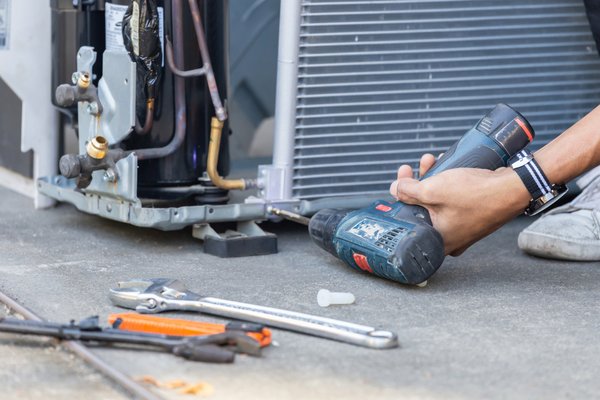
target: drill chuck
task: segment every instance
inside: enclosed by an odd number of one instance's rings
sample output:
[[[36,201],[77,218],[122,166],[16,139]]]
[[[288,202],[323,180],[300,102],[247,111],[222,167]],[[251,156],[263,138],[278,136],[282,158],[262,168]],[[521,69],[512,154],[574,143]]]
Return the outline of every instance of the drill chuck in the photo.
[[[427,210],[420,206],[407,205],[400,202],[391,203],[384,201],[378,201],[366,208],[354,211],[348,210],[322,209],[314,215],[309,224],[309,233],[314,242],[352,267],[384,278],[407,284],[419,284],[425,281],[438,270],[445,258],[443,238],[433,227]],[[441,157],[422,179],[432,176],[448,169],[465,167],[489,169],[493,170],[507,165],[509,159],[533,140],[534,136],[533,128],[521,114],[504,104],[499,104],[487,114]]]

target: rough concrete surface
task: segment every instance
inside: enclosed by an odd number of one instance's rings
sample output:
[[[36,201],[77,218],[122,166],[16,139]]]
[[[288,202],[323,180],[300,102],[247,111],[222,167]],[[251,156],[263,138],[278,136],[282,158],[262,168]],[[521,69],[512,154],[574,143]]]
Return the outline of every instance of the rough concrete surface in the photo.
[[[549,261],[526,256],[517,249],[516,235],[530,221],[522,217],[473,247],[460,258],[450,258],[424,289],[402,286],[353,271],[310,243],[304,227],[291,224],[267,225],[267,229],[279,235],[280,254],[226,260],[203,254],[201,243],[191,237],[191,231],[167,232],[141,229],[83,214],[66,204],[46,211],[34,211],[29,199],[0,188],[0,288],[45,318],[63,322],[98,314],[104,322],[109,313],[119,311],[107,300],[107,291],[116,281],[138,277],[174,277],[182,280],[195,291],[222,298],[289,309],[380,327],[398,332],[402,348],[391,350],[370,350],[328,340],[275,330],[273,335],[278,345],[266,349],[262,358],[238,356],[234,365],[215,365],[190,362],[162,353],[109,349],[93,349],[96,353],[133,377],[150,375],[160,380],[183,379],[192,382],[208,382],[214,389],[210,399],[469,399],[564,399],[595,398],[600,390],[600,345],[599,336],[600,264]],[[49,347],[50,341],[4,334],[0,336],[0,382],[4,390],[2,399],[122,398],[122,392],[78,360],[64,352]],[[355,293],[355,305],[320,308],[315,301],[319,288]],[[219,318],[177,313],[168,315],[216,322]],[[163,390],[159,393],[171,399],[194,398]]]

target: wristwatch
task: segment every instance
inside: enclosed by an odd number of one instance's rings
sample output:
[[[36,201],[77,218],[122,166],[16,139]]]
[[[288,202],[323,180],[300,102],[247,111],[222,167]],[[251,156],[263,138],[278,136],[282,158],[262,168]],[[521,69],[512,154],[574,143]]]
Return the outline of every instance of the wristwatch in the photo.
[[[518,175],[531,195],[532,199],[529,205],[525,211],[525,215],[533,216],[545,210],[567,193],[567,189],[565,185],[551,184],[529,150],[521,150],[510,159],[509,163],[512,168]]]

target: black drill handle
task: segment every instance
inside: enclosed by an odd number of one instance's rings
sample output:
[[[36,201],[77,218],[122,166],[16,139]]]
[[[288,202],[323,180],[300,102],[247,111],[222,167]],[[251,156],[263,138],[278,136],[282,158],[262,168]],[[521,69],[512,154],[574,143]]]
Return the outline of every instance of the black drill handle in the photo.
[[[480,121],[446,152],[442,156],[427,173],[422,179],[432,176],[445,170],[456,168],[476,168],[492,170],[505,166],[509,159],[533,140],[534,131],[526,119],[518,112],[507,105],[501,103],[485,115]]]
[[[460,146],[460,142],[457,142],[446,152],[442,156],[426,174],[421,179],[421,180],[434,175],[445,170],[457,168],[476,168],[492,170],[505,166],[505,164],[501,156],[495,151],[489,147],[481,146],[477,149],[477,152],[471,152],[455,156],[458,147]]]

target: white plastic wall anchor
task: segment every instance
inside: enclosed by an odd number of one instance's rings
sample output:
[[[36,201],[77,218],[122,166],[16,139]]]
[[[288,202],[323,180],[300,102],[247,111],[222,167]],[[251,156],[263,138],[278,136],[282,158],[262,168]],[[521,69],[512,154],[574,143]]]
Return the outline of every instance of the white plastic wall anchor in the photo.
[[[320,307],[326,307],[330,305],[343,304],[352,304],[355,300],[355,296],[351,293],[331,292],[326,289],[320,289],[317,295],[317,301]]]

